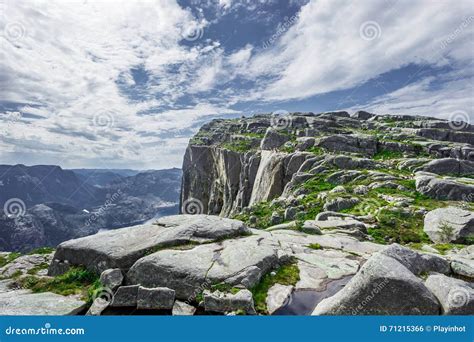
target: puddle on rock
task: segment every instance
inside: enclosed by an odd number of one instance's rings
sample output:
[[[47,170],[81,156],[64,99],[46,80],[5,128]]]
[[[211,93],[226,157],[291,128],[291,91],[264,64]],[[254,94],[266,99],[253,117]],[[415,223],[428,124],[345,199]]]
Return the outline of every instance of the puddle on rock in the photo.
[[[273,315],[310,315],[318,304],[324,299],[333,295],[343,288],[353,276],[348,276],[337,280],[334,280],[328,283],[325,290],[321,291],[309,290],[302,290],[294,291],[291,296],[291,301],[283,307],[275,311]]]

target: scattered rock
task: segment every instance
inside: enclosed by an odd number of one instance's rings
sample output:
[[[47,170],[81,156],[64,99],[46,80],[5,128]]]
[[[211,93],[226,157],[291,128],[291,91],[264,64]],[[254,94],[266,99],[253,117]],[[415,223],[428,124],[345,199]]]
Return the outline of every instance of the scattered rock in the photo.
[[[110,289],[110,290],[115,291],[122,283],[124,278],[122,273],[120,269],[110,269],[103,271],[100,276],[100,281],[103,286]]]
[[[453,272],[453,273],[466,277],[473,278],[474,280],[474,260],[460,257],[457,257],[452,260],[451,264],[451,268]]]
[[[103,298],[95,298],[91,306],[88,310],[86,314],[86,315],[95,316],[100,316],[105,309],[109,306],[110,302],[106,300]]]
[[[137,297],[138,293],[139,285],[130,285],[128,286],[123,286],[119,287],[117,291],[114,295],[112,301],[110,305],[112,307],[137,307]]]
[[[280,147],[288,141],[290,140],[291,136],[287,134],[282,134],[279,130],[272,128],[268,128],[263,139],[262,139],[260,147],[263,150],[269,150],[276,149]]]
[[[280,308],[284,306],[289,302],[291,294],[294,288],[293,286],[289,285],[287,286],[279,284],[274,284],[268,291],[266,300],[267,310],[270,315]]]
[[[172,311],[172,315],[175,316],[191,316],[195,314],[196,308],[193,306],[181,301],[177,300],[176,300],[173,306]]]
[[[327,201],[324,205],[324,210],[327,211],[339,211],[352,208],[360,202],[360,200],[356,198],[350,198],[336,197],[338,198],[331,199]]]
[[[452,179],[446,179],[440,178],[435,174],[423,172],[417,172],[415,177],[416,183],[416,190],[421,193],[435,199],[444,200],[474,202],[474,185],[459,182]]]
[[[204,291],[204,306],[205,310],[211,312],[215,312],[226,313],[236,311],[242,311],[249,315],[255,315],[256,313],[254,308],[254,304],[252,294],[249,290],[241,290],[235,294],[225,293],[218,291],[211,292],[207,290]]]
[[[437,243],[456,242],[464,242],[468,237],[472,237],[474,234],[474,212],[454,207],[449,207],[445,208],[438,208],[427,213],[424,222],[424,230],[433,242]]]
[[[171,289],[163,287],[151,288],[147,288],[140,286],[138,289],[137,304],[137,308],[140,309],[168,310],[172,310],[175,299],[175,291]]]
[[[286,221],[292,220],[296,217],[297,211],[297,209],[293,207],[289,207],[285,210],[284,215],[284,217]]]

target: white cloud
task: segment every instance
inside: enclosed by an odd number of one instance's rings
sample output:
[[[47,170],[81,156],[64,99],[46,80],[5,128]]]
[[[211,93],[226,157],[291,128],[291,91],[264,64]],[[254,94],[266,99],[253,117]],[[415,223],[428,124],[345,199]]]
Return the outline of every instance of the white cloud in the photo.
[[[214,115],[237,114],[230,106],[255,101],[263,103],[307,98],[315,95],[353,87],[381,74],[411,64],[451,67],[448,75],[424,79],[378,98],[363,107],[371,110],[445,116],[454,110],[463,110],[472,115],[473,102],[472,39],[474,32],[474,10],[470,1],[391,0],[387,1],[372,0],[353,2],[338,0],[317,0],[305,5],[292,25],[279,32],[266,50],[250,44],[232,48],[210,38],[207,29],[216,22],[244,7],[250,9],[260,3],[249,1],[212,1],[207,5],[221,8],[214,21],[204,18],[202,9],[193,15],[189,9],[183,9],[173,0],[118,1],[114,0],[88,1],[81,0],[47,1],[7,0],[5,4],[6,15],[0,18],[2,65],[0,69],[1,101],[21,104],[19,111],[30,116],[9,122],[6,133],[0,141],[0,162],[30,161],[60,164],[71,167],[117,167],[158,168],[180,165],[187,139],[198,123]],[[376,39],[360,36],[361,24],[375,21],[380,28]],[[243,79],[246,88],[233,87],[231,82]],[[194,34],[201,35],[204,29],[204,36],[191,43]],[[95,127],[94,123],[103,122],[106,127]],[[132,70],[138,70],[142,75],[136,78]]]
[[[261,96],[265,100],[276,100],[299,99],[333,91],[354,87],[382,73],[414,63],[428,63],[434,65],[448,65],[452,60],[461,61],[472,59],[472,36],[474,32],[474,8],[471,1],[430,1],[426,0],[410,1],[402,0],[387,1],[371,0],[363,1],[322,0],[310,2],[302,8],[299,19],[280,39],[275,46],[255,57],[249,70],[250,74],[273,75],[274,79],[266,88]],[[381,31],[375,32],[377,38],[361,37],[360,27],[369,20],[377,23]]]

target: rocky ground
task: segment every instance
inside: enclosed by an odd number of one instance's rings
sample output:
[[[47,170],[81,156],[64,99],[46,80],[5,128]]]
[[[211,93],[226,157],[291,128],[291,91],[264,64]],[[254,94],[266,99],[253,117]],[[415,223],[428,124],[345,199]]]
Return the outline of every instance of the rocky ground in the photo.
[[[319,114],[299,113],[283,116],[264,115],[230,120],[215,120],[204,126],[190,142],[183,164],[182,215],[165,217],[152,224],[114,230],[61,243],[55,251],[41,250],[29,255],[3,254],[1,260],[0,310],[7,314],[126,314],[229,314],[402,315],[474,314],[474,129],[472,125],[423,117],[376,115],[364,112]]]

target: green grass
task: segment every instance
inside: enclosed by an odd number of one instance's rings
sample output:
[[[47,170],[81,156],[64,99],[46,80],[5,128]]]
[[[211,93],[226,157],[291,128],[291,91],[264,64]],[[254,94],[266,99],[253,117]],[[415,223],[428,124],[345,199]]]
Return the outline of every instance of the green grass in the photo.
[[[385,244],[389,242],[396,242],[402,244],[407,244],[412,242],[417,243],[423,242],[428,243],[431,241],[423,230],[423,215],[414,213],[405,213],[401,211],[394,211],[386,209],[382,209],[377,216],[378,227],[368,229],[368,233],[372,236],[377,243]]]
[[[268,291],[272,286],[276,284],[287,285],[294,285],[300,280],[299,274],[299,270],[296,264],[289,264],[281,266],[277,271],[275,275],[267,274],[263,277],[259,284],[252,288],[251,291],[253,295],[254,303],[256,311],[263,314],[267,313],[266,299]]]
[[[398,151],[394,151],[386,150],[385,149],[376,153],[373,157],[373,159],[378,160],[386,160],[403,158],[403,153]]]
[[[36,254],[49,254],[55,251],[55,249],[51,247],[43,247],[32,250],[28,253],[29,255]]]
[[[211,286],[211,291],[213,292],[217,290],[221,292],[234,294],[238,293],[241,289],[237,288],[225,283],[218,283],[220,284],[215,284]]]
[[[40,264],[27,271],[27,274],[34,275],[35,275],[41,270],[47,269],[49,266],[49,264],[45,262],[44,262]]]
[[[97,287],[99,277],[94,273],[89,271],[82,267],[74,267],[65,273],[54,278],[38,277],[31,275],[18,280],[19,283],[22,288],[29,289],[34,293],[51,292],[62,295],[82,294],[80,295],[89,302],[92,300],[90,291],[93,287]]]
[[[246,152],[252,150],[252,142],[249,140],[238,140],[236,141],[223,143],[221,146],[222,148],[237,152]]]
[[[6,256],[0,256],[0,267],[2,267],[13,261],[17,258],[21,256],[21,253],[12,252],[14,253],[10,253]]]
[[[323,249],[321,245],[318,243],[311,243],[313,244],[309,244],[308,247],[315,250],[319,250]]]

